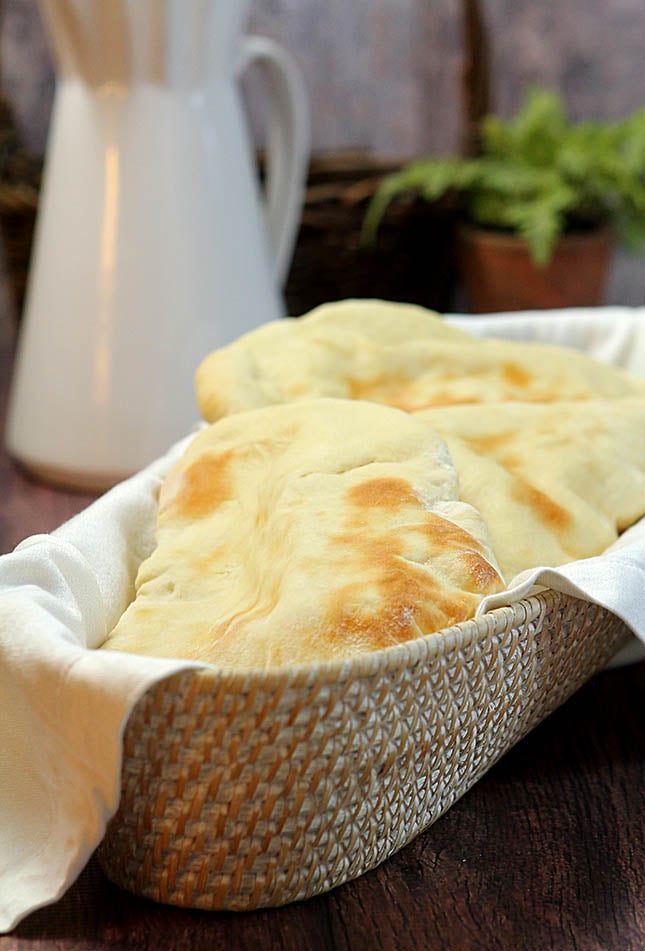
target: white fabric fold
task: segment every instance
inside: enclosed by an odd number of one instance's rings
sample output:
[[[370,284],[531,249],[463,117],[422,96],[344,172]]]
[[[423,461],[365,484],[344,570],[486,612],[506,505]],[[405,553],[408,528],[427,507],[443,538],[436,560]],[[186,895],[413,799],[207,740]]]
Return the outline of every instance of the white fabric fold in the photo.
[[[34,536],[0,559],[0,915],[0,932],[10,931],[28,912],[56,900],[76,878],[103,836],[106,824],[117,808],[120,782],[122,732],[130,712],[141,695],[157,680],[195,664],[93,650],[111,629],[132,596],[135,571],[154,543],[156,496],[161,480],[189,440],[183,440],[162,459],[114,489],[49,536]],[[456,316],[453,320],[475,333],[550,341],[587,350],[598,357],[645,373],[645,313],[621,307],[599,310],[477,318]],[[486,601],[483,610],[521,598],[537,584],[550,585],[605,605],[623,619],[641,639],[645,636],[645,529],[640,524],[629,531],[604,555],[558,569],[540,568],[518,578],[508,593]]]
[[[623,534],[616,543],[599,556],[574,562],[559,568],[539,567],[522,572],[511,583],[506,591],[487,597],[480,603],[477,614],[481,615],[501,606],[515,603],[541,588],[548,588],[601,605],[623,620],[635,636],[612,660],[609,666],[615,667],[645,659],[645,538],[645,519]]]
[[[450,323],[478,336],[495,337],[518,340],[528,340],[576,349],[604,362],[619,366],[641,375],[645,373],[645,307],[636,308],[615,306],[596,309],[590,308],[574,308],[546,311],[530,311],[508,314],[494,314],[479,316],[448,315],[447,319]]]
[[[120,786],[122,732],[130,712],[141,695],[157,680],[195,664],[116,654],[90,649],[100,644],[127,602],[138,563],[153,542],[156,490],[163,475],[183,448],[185,440],[156,464],[111,491],[50,536],[34,536],[0,559],[0,880],[0,932],[11,930],[28,912],[58,899],[81,871],[104,834],[108,820],[116,811]]]

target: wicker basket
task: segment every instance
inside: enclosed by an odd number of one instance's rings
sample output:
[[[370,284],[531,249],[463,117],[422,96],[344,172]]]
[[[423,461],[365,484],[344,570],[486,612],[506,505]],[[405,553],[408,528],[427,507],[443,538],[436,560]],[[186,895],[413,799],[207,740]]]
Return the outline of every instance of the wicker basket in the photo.
[[[380,226],[376,242],[369,246],[361,243],[361,232],[368,203],[385,174],[400,168],[403,161],[368,153],[342,152],[317,154],[311,160],[299,232],[285,289],[287,309],[292,316],[299,316],[322,303],[355,297],[371,297],[419,304],[440,311],[454,310],[457,284],[454,234],[458,211],[450,200],[428,203],[419,199],[399,198],[391,204]]]
[[[190,671],[160,682],[138,702],[125,729],[121,803],[98,854],[107,876],[126,889],[165,903],[208,909],[246,910],[304,899],[335,887],[376,866],[432,823],[475,783],[497,759],[604,664],[629,636],[625,625],[603,608],[549,590],[514,605],[398,647],[333,664],[258,672]]]
[[[20,143],[10,106],[5,97],[0,94],[0,234],[3,262],[12,296],[16,318],[20,318],[24,304],[42,174],[42,159],[26,152]]]

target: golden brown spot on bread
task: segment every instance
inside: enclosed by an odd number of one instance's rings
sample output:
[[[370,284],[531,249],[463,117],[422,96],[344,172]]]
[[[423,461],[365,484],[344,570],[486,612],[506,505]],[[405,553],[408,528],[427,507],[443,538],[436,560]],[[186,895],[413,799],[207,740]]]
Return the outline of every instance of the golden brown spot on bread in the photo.
[[[348,525],[347,531],[335,537],[334,541],[343,552],[357,579],[331,593],[323,622],[325,635],[341,643],[352,643],[375,649],[438,630],[472,616],[482,594],[500,590],[502,579],[485,558],[480,544],[471,534],[452,522],[436,514],[420,510],[417,521],[391,530],[386,534],[366,531],[358,534]],[[412,532],[422,532],[428,541],[422,563],[405,557]],[[452,551],[454,555],[452,578],[446,578],[445,556]],[[432,563],[434,557],[444,560],[435,570]]]
[[[501,465],[515,476],[519,472],[521,474],[524,463],[521,456],[511,452],[507,452],[502,456],[498,460]]]
[[[572,523],[572,517],[570,513],[529,481],[523,476],[524,461],[513,454],[509,453],[500,458],[499,462],[514,479],[511,491],[517,501],[533,510],[542,523],[555,530],[564,530]]]
[[[471,590],[475,590],[487,593],[497,590],[502,581],[498,572],[485,556],[482,544],[469,532],[449,520],[428,512],[423,523],[415,526],[415,530],[420,531],[427,537],[430,543],[430,555],[440,556],[448,551],[455,552],[464,569],[464,573],[470,581],[464,578],[462,583]]]
[[[351,583],[335,591],[323,624],[327,636],[338,641],[341,646],[354,643],[370,649],[378,649],[397,643],[401,643],[426,633],[430,633],[471,616],[477,606],[475,597],[459,590],[442,590],[432,576],[419,565],[400,559],[390,559],[386,557],[380,563],[380,571],[372,581]]]
[[[362,507],[380,506],[390,508],[396,508],[409,503],[419,506],[419,500],[409,482],[403,478],[382,477],[364,481],[347,489],[347,498],[351,505]]]
[[[462,552],[460,556],[465,565],[472,582],[473,587],[484,592],[490,592],[501,579],[499,573],[487,559],[476,551],[471,550]]]
[[[518,474],[514,474],[514,481],[512,492],[515,498],[521,503],[531,508],[540,520],[552,529],[563,530],[569,526],[572,520],[571,514],[564,508],[554,501],[550,497]]]
[[[348,398],[360,400],[369,400],[389,405],[410,413],[415,413],[427,408],[451,405],[474,404],[483,401],[478,397],[459,394],[462,381],[456,378],[454,382],[455,389],[450,389],[451,374],[442,373],[441,378],[444,388],[432,390],[436,384],[430,380],[430,392],[418,386],[416,381],[411,381],[404,378],[385,374],[367,380],[347,379]]]
[[[224,401],[220,401],[216,395],[207,394],[199,400],[199,407],[201,414],[206,421],[212,423],[227,415],[228,409],[227,405]]]
[[[219,375],[219,354],[213,353],[203,361],[197,369],[194,379],[198,404],[201,414],[206,421],[213,422],[228,414],[228,401],[225,394],[218,392],[217,388],[211,385],[211,379],[217,379]]]
[[[363,380],[350,377],[347,380],[347,397],[356,400],[369,400],[384,404],[410,412],[420,408],[409,394],[410,386],[410,381],[401,376],[382,374],[378,376]]]
[[[465,441],[472,450],[481,455],[494,455],[499,449],[503,449],[513,437],[513,433],[507,432],[505,433],[496,433],[488,436],[470,437],[466,437]]]
[[[286,388],[287,395],[292,398],[297,398],[305,396],[311,392],[311,386],[305,382],[300,381],[289,384]]]
[[[456,405],[472,405],[482,402],[479,397],[460,395],[449,390],[436,390],[424,403],[424,405],[416,407],[417,410],[428,408]]]
[[[360,400],[373,398],[375,392],[382,390],[385,384],[392,383],[387,376],[381,375],[380,376],[362,380],[351,377],[347,377],[348,396],[352,399]]]
[[[515,363],[511,362],[506,362],[501,367],[503,379],[510,385],[520,388],[527,388],[533,380],[533,376],[526,369]]]
[[[416,525],[411,526],[414,530],[422,532],[437,549],[444,551],[449,549],[474,550],[481,554],[484,548],[472,534],[455,523],[431,512],[425,512],[423,520]]]
[[[188,467],[173,474],[161,498],[161,504],[164,509],[171,508],[174,515],[186,518],[195,518],[202,517],[213,511],[224,501],[233,497],[233,488],[230,473],[230,464],[234,454],[231,449],[225,452],[204,454],[194,461]]]

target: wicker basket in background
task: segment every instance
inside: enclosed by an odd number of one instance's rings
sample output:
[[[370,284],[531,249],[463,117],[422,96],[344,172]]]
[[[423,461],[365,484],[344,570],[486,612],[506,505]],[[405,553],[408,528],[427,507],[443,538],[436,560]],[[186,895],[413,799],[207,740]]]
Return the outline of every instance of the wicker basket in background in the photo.
[[[3,265],[11,294],[15,316],[19,318],[23,310],[37,210],[42,171],[42,159],[29,154],[22,146],[14,124],[12,111],[5,97],[0,94],[0,231]]]
[[[416,303],[439,311],[454,310],[456,275],[453,235],[455,212],[448,202],[428,204],[418,200],[400,199],[391,205],[382,221],[375,244],[368,246],[361,244],[360,236],[366,208],[384,174],[398,169],[404,160],[386,159],[377,155],[358,152],[317,154],[311,161],[301,223],[285,293],[288,313],[297,317],[321,303],[354,297],[369,297]]]

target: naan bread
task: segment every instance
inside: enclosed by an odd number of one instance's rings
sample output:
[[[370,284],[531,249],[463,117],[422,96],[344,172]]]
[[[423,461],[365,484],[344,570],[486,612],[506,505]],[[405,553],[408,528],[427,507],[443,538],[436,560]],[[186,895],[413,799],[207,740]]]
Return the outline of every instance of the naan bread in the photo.
[[[413,412],[431,406],[513,400],[539,402],[645,395],[645,381],[622,370],[596,361],[577,351],[539,343],[477,338],[447,324],[438,315],[417,306],[366,300],[351,300],[321,306],[304,317],[268,323],[207,357],[196,371],[196,391],[201,414],[210,422],[235,412],[319,396],[370,400]]]
[[[160,495],[157,547],[140,568],[136,583],[136,597],[103,647],[151,655],[193,658],[222,666],[253,667],[321,661],[393,645],[471,617],[483,596],[504,589],[481,517],[470,505],[458,500],[458,480],[445,444],[427,423],[395,409],[368,402],[322,399],[235,414],[207,428],[195,438],[164,484]]]
[[[445,439],[458,472],[461,498],[476,507],[487,524],[494,552],[507,582],[523,569],[538,566],[555,566],[601,553],[629,526],[645,515],[645,400],[634,399],[538,404],[508,403],[437,408],[424,411],[417,416],[430,422]]]

